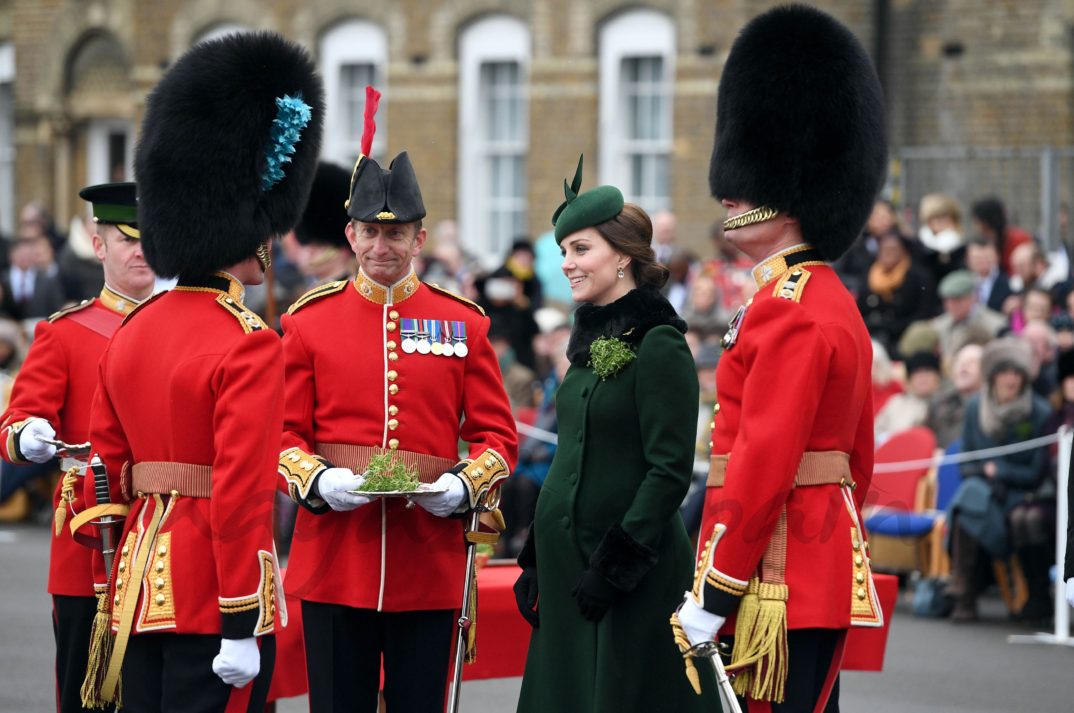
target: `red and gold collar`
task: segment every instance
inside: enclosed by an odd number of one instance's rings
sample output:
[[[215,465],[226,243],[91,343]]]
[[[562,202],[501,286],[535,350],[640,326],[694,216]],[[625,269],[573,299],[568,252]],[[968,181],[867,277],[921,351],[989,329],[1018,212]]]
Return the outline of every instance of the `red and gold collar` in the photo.
[[[369,301],[379,305],[399,303],[414,295],[420,285],[420,281],[412,268],[406,277],[390,286],[384,286],[368,277],[361,269],[353,282],[355,289],[361,296]]]
[[[788,271],[793,267],[808,265],[821,265],[826,263],[819,251],[807,244],[802,243],[783,250],[769,257],[754,267],[752,273],[758,288],[762,288]]]
[[[125,295],[111,288],[106,284],[102,290],[98,298],[101,304],[113,311],[125,316],[134,310],[141,302],[141,301]]]

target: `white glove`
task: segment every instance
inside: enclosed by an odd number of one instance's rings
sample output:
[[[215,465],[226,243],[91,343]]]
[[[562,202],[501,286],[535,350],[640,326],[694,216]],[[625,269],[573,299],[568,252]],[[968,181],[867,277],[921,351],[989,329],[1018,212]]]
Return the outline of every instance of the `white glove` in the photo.
[[[240,688],[246,685],[258,675],[260,668],[260,651],[255,637],[240,639],[222,638],[219,654],[213,659],[212,667],[213,671],[226,684]]]
[[[349,492],[357,489],[363,484],[365,479],[346,468],[329,468],[319,475],[316,486],[319,495],[335,511],[349,511],[371,502],[370,497]]]
[[[445,492],[414,498],[419,505],[434,516],[445,517],[455,512],[467,497],[467,490],[460,477],[451,473],[443,473],[434,484],[439,488],[446,488]]]
[[[36,417],[29,420],[20,431],[18,445],[23,457],[35,463],[45,463],[54,457],[57,449],[54,445],[47,444],[41,441],[42,438],[55,439],[56,434],[52,426],[43,418]]]
[[[701,643],[714,641],[717,633],[725,621],[725,617],[714,614],[697,605],[690,593],[688,593],[678,611],[679,621],[692,647]]]
[[[1071,607],[1074,607],[1074,577],[1072,577],[1066,580],[1065,587],[1066,600]]]

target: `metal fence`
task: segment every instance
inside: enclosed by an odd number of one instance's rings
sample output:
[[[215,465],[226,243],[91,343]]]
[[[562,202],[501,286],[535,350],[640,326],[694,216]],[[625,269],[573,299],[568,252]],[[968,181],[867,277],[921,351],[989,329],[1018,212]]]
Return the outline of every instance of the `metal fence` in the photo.
[[[1071,240],[1072,235],[1066,219],[1074,202],[1074,147],[1048,147],[1033,149],[951,147],[911,147],[902,149],[893,158],[889,173],[887,193],[896,205],[904,209],[911,225],[917,225],[916,212],[920,199],[928,193],[941,192],[956,198],[964,208],[964,228],[969,230],[969,210],[974,200],[991,195],[1000,198],[1006,206],[1009,222],[1024,228],[1039,238],[1047,248],[1055,247],[1061,239]]]

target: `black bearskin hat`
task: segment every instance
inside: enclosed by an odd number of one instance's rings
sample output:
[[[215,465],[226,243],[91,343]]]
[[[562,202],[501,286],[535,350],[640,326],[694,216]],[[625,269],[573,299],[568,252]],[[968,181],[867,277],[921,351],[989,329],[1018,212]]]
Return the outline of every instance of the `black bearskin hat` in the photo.
[[[719,84],[715,144],[710,165],[710,188],[714,197],[741,200],[778,210],[798,219],[805,239],[831,261],[843,254],[859,235],[881,187],[886,168],[885,110],[881,87],[871,61],[858,40],[845,26],[821,11],[800,4],[775,8],[748,23],[732,46]]]
[[[344,206],[348,196],[350,173],[344,168],[336,164],[321,162],[317,168],[307,204],[295,231],[297,241],[304,245],[314,244],[338,247],[348,247],[345,231],[346,226],[350,220]]]
[[[145,257],[154,271],[163,276],[204,275],[249,258],[265,240],[288,232],[296,225],[305,205],[319,155],[324,105],[322,83],[306,50],[275,33],[234,34],[198,44],[177,60],[150,95],[135,155],[135,168],[139,192],[139,220]]]

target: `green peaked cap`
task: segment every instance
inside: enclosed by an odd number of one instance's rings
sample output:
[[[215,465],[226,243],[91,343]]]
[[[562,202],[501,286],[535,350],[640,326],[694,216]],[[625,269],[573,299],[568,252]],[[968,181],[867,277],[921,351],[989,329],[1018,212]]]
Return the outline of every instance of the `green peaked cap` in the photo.
[[[620,190],[613,186],[607,185],[599,186],[579,194],[582,178],[583,160],[584,156],[580,155],[575,175],[570,185],[564,178],[565,202],[560,205],[552,216],[555,238],[558,243],[574,232],[598,225],[618,215],[624,207],[624,199]]]

